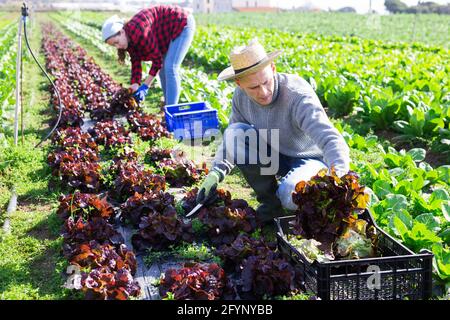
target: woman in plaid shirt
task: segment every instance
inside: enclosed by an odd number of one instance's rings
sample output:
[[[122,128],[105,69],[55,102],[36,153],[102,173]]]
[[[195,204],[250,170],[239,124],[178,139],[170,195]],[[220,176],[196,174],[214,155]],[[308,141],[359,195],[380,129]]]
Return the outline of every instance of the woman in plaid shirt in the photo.
[[[190,46],[195,30],[195,21],[192,14],[177,6],[160,5],[141,10],[126,23],[115,15],[104,22],[102,29],[103,40],[110,45],[118,49],[119,62],[124,63],[126,52],[130,55],[132,67],[131,86],[135,96],[140,102],[144,99],[155,76],[159,74],[166,105],[178,103],[181,86],[179,71],[180,66]],[[141,85],[142,75],[141,61],[151,61],[152,65],[148,76]]]

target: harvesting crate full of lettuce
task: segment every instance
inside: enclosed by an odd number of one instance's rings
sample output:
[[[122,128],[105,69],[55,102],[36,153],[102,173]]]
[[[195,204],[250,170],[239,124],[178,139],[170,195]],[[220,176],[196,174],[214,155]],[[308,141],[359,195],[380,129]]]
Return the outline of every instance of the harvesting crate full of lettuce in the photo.
[[[358,175],[351,171],[340,178],[333,169],[328,176],[326,168],[308,181],[299,181],[292,195],[294,201],[298,206],[295,215],[277,218],[278,230],[277,238],[280,251],[301,270],[302,280],[302,290],[311,291],[324,300],[382,300],[427,299],[431,296],[431,275],[433,254],[425,249],[415,253],[396,240],[377,225],[368,209],[369,195],[365,187],[360,184]],[[373,282],[374,277],[378,278],[376,286]]]

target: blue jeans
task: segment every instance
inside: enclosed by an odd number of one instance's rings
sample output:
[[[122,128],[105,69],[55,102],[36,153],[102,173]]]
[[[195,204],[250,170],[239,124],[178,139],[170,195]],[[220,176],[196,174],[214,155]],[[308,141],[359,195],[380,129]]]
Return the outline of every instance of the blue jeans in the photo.
[[[196,24],[193,16],[191,13],[187,19],[187,24],[178,37],[171,41],[167,52],[164,57],[163,64],[159,74],[161,85],[164,95],[166,105],[177,104],[179,99],[181,88],[181,81],[179,73],[180,66],[186,55],[191,44],[196,28]]]
[[[241,170],[248,183],[252,186],[257,196],[258,200],[273,202],[273,199],[269,193],[275,193],[276,197],[280,200],[282,206],[289,210],[297,210],[297,205],[292,202],[292,194],[295,189],[296,184],[300,181],[307,181],[316,174],[323,168],[328,168],[326,164],[320,158],[300,158],[288,156],[280,153],[271,154],[271,156],[279,155],[278,162],[278,168],[275,168],[273,174],[262,175],[260,167],[268,167],[267,162],[263,165],[260,160],[259,153],[261,143],[259,138],[257,144],[250,144],[248,138],[240,134],[244,132],[248,134],[248,130],[252,130],[256,132],[256,129],[250,125],[245,123],[233,123],[224,131],[224,140],[229,142],[223,144],[223,156],[226,157]],[[282,177],[276,183],[276,175]],[[238,135],[232,134],[233,130],[240,133]],[[227,146],[232,146],[232,150],[227,150]],[[258,156],[251,159],[252,154]],[[265,149],[270,151],[270,146]]]

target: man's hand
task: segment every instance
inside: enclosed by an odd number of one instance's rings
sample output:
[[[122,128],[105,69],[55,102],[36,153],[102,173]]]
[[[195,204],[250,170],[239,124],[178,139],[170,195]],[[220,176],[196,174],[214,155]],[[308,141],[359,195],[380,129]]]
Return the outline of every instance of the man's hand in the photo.
[[[134,94],[134,96],[138,102],[139,102],[145,99],[146,94],[147,95],[149,87],[144,83],[138,88]]]
[[[221,174],[214,170],[212,170],[206,177],[201,185],[196,199],[197,203],[205,203],[215,195],[215,192],[220,181],[221,180],[220,175]]]

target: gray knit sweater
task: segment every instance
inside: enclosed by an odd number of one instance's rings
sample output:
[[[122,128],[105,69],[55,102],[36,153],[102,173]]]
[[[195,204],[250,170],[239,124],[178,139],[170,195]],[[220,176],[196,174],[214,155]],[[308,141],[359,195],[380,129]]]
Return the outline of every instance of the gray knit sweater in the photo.
[[[232,110],[229,124],[240,122],[252,125],[257,129],[279,129],[279,152],[287,156],[303,158],[310,157],[321,158],[329,167],[334,166],[339,174],[348,173],[350,160],[349,155],[349,149],[343,137],[333,125],[326,114],[314,90],[309,83],[298,75],[277,73],[275,77],[274,95],[271,104],[264,106],[258,104],[241,89],[237,87],[234,93],[232,101]],[[226,176],[235,165],[223,159],[223,142],[218,149],[212,167]]]

